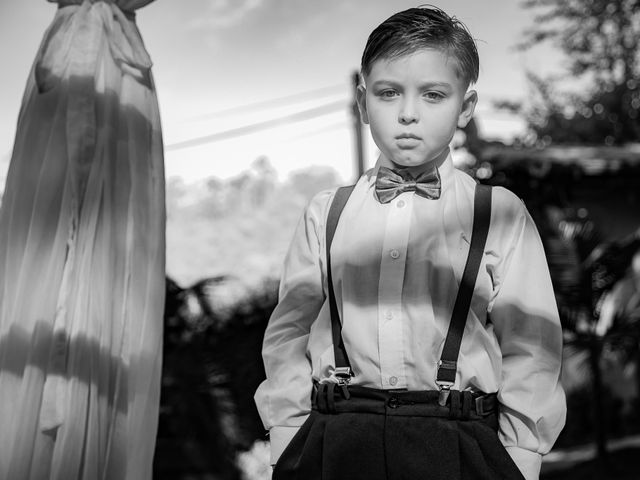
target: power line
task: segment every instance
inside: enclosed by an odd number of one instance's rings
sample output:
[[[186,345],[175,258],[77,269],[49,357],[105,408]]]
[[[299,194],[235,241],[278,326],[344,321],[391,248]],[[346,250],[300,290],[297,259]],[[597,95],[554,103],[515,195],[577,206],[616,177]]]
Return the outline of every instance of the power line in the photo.
[[[287,140],[291,141],[295,141],[306,138],[312,137],[334,131],[347,129],[349,126],[345,118],[343,120],[336,122],[330,124],[322,127],[315,128],[311,131],[298,134],[288,138]]]
[[[174,143],[165,147],[165,151],[173,151],[205,144],[254,133],[262,130],[297,122],[304,121],[346,109],[348,103],[343,100],[330,103],[277,118],[261,122],[203,136],[192,139]]]
[[[271,108],[276,108],[312,100],[345,92],[346,87],[343,83],[330,86],[324,87],[305,92],[290,95],[278,98],[238,106],[218,111],[212,113],[204,114],[191,118],[190,121],[197,121],[208,120],[224,116],[250,112],[256,110],[261,110]]]

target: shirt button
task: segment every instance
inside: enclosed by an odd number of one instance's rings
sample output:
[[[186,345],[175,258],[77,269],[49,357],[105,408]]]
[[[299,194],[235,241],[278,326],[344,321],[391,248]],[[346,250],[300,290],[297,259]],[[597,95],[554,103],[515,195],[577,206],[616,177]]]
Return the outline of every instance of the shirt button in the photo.
[[[395,259],[399,258],[400,254],[398,250],[396,249],[394,249],[390,251],[390,254],[391,258]]]
[[[391,311],[386,311],[385,314],[385,318],[389,320],[393,318],[393,312]]]
[[[397,203],[397,207],[399,208],[403,208],[405,205],[405,201],[403,200],[399,200]]]
[[[399,379],[395,376],[391,376],[389,379],[389,381],[390,385],[395,386],[397,384],[398,380]]]

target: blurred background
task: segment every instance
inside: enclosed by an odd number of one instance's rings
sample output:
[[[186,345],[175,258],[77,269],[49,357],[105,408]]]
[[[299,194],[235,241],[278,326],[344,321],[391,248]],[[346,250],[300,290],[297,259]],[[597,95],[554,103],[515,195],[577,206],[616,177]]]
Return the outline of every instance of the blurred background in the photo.
[[[158,0],[138,12],[138,24],[152,59],[163,124],[167,182],[167,295],[162,396],[154,475],[155,479],[248,480],[269,478],[268,441],[253,404],[253,392],[264,376],[260,353],[263,331],[276,301],[280,268],[294,227],[309,199],[318,191],[354,181],[362,170],[374,165],[378,151],[353,111],[354,78],[368,33],[392,13],[417,4],[402,0]],[[481,65],[475,121],[455,136],[452,145],[455,164],[484,183],[506,186],[522,198],[537,224],[545,245],[565,334],[564,384],[569,404],[567,424],[553,451],[544,459],[543,478],[640,479],[640,367],[640,93],[639,0],[451,0],[432,2],[464,21],[478,42]],[[3,69],[0,97],[0,185],[4,184],[24,85],[41,37],[53,17],[55,5],[42,1],[0,3],[0,63]]]

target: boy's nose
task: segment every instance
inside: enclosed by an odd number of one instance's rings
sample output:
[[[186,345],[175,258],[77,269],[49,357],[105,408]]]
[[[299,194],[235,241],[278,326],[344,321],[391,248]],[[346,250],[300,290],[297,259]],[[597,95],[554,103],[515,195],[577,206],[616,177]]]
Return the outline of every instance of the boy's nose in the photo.
[[[408,124],[413,123],[418,121],[417,111],[414,105],[410,102],[404,102],[401,106],[401,108],[399,112],[398,119],[401,124]]]

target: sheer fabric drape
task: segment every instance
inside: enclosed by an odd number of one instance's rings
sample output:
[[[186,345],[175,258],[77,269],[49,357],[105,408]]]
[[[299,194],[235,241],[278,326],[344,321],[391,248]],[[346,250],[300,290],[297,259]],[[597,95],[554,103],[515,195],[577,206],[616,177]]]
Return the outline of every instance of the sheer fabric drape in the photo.
[[[135,23],[133,11],[153,0],[60,1],[53,22],[45,34],[28,80],[18,122],[16,137],[0,213],[0,479],[85,479],[150,480],[159,402],[164,296],[165,219],[163,150],[157,101],[150,71],[151,63]]]

